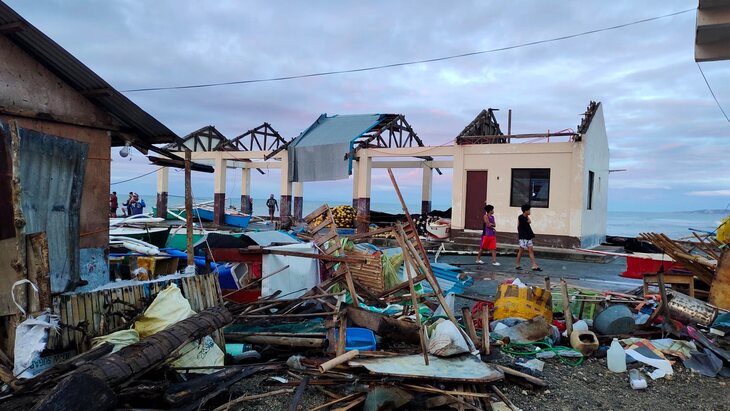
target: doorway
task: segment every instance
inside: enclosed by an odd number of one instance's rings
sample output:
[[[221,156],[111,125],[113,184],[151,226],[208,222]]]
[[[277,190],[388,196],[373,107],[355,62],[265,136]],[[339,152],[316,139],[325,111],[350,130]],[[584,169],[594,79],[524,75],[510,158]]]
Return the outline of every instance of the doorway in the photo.
[[[466,186],[465,211],[465,229],[481,230],[483,227],[483,221],[484,207],[487,197],[487,183],[488,171],[467,171]]]

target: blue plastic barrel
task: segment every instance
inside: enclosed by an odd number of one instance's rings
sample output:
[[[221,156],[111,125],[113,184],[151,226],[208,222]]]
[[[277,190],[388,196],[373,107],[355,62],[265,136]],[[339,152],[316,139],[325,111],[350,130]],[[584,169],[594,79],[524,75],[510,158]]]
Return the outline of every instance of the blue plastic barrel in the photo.
[[[376,337],[372,330],[361,328],[349,327],[346,328],[345,343],[345,350],[350,351],[356,349],[362,351],[376,351]],[[335,338],[338,339],[338,329],[335,329]]]

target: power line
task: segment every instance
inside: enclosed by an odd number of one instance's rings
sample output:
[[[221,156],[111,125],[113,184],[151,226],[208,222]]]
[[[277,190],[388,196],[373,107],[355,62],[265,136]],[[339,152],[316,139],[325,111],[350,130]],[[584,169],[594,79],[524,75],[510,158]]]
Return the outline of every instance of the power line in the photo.
[[[332,71],[257,79],[188,85],[161,87],[155,87],[121,90],[125,93],[170,90],[189,89],[268,82],[327,76],[334,75],[369,71],[442,61],[510,50],[525,47],[570,39],[595,33],[613,30],[670,17],[697,10],[693,8],[658,16],[634,21],[627,23],[572,34],[553,38],[535,41],[509,46],[486,50],[476,51],[447,56],[381,65]]]
[[[718,107],[727,121],[730,123],[730,119],[723,108],[715,94],[706,77],[702,69],[700,64],[696,62],[698,68],[704,80],[704,81],[708,88]]]
[[[110,185],[114,185],[123,183],[135,180],[146,176],[154,173],[160,170],[165,167],[159,167],[159,168],[144,174],[124,180],[110,183]]]

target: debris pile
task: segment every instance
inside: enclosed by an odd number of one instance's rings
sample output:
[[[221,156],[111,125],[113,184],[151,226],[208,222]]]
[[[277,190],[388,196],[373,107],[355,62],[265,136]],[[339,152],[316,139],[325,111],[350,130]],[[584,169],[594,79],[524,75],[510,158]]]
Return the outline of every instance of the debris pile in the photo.
[[[559,366],[577,370],[598,358],[609,375],[624,375],[624,390],[650,390],[670,379],[681,366],[704,377],[730,377],[730,315],[723,306],[712,305],[672,288],[668,290],[662,270],[647,285],[627,292],[599,291],[571,286],[563,279],[554,285],[548,276],[539,281],[513,278],[499,284],[493,297],[462,294],[472,279],[457,267],[431,262],[404,204],[406,221],[370,233],[341,238],[335,213],[325,204],[304,218],[306,226],[297,236],[310,242],[212,249],[212,254],[257,264],[258,273],[248,272],[236,280],[241,289],[222,294],[224,303],[207,309],[192,292],[183,293],[174,283],[157,291],[141,313],[125,319],[127,326],[96,338],[88,350],[34,375],[23,375],[18,359],[29,365],[38,359],[60,320],[50,315],[20,324],[14,371],[9,359],[1,356],[0,378],[4,383],[0,397],[2,408],[48,410],[141,408],[230,410],[248,408],[255,402],[285,399],[290,410],[405,409],[518,409],[519,400],[505,393],[514,385],[540,396],[551,391],[544,373]],[[723,278],[727,251],[721,246],[711,282]],[[380,250],[369,242],[376,235],[387,235],[398,246]],[[239,291],[258,289],[257,293],[244,298]],[[657,246],[670,248],[661,240]],[[313,392],[318,403],[311,404]]]

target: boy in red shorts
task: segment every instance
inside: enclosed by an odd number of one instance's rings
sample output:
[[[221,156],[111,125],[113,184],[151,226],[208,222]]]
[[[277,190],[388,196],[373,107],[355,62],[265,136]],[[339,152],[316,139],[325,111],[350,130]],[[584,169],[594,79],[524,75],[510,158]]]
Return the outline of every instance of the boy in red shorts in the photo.
[[[483,229],[480,247],[476,261],[477,264],[483,264],[481,257],[483,251],[487,250],[491,251],[492,259],[492,265],[497,266],[501,265],[496,258],[496,235],[495,228],[496,226],[494,214],[494,206],[490,205],[485,205],[485,213],[483,217]]]

